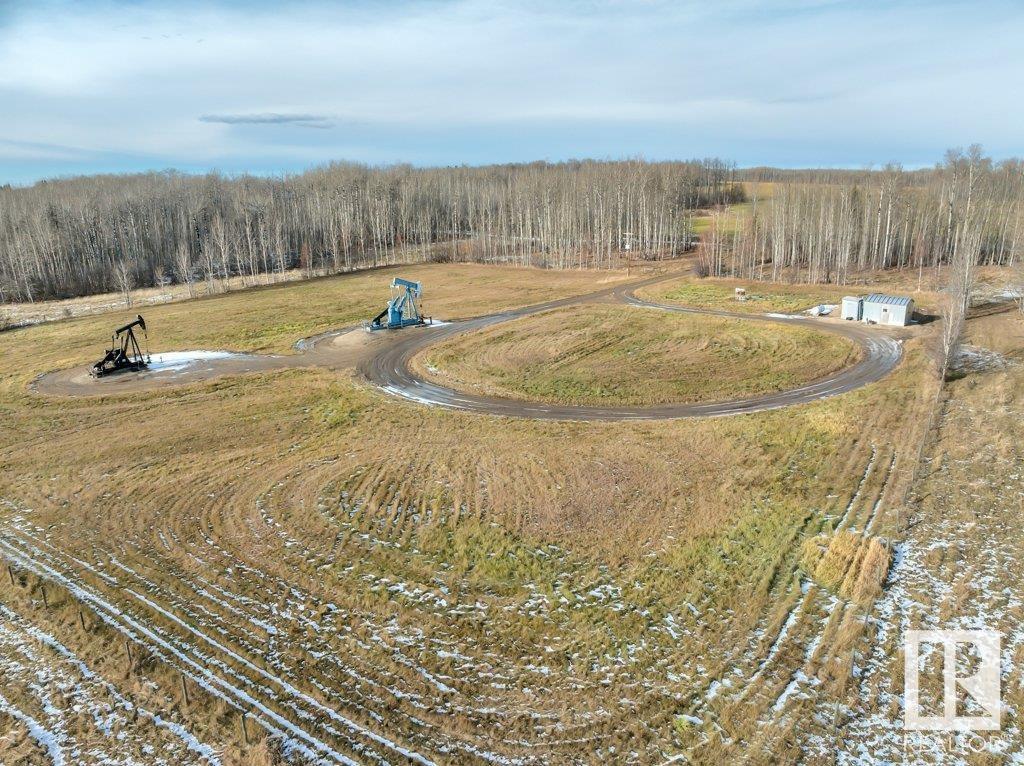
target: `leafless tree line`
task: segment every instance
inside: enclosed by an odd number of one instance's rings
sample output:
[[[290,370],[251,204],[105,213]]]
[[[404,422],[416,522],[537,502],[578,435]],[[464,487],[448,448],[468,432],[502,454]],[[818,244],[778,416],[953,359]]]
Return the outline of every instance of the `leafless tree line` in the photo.
[[[950,150],[942,163],[929,170],[908,172],[895,165],[879,171],[775,171],[763,168],[741,172],[738,177],[753,182],[749,208],[714,212],[710,229],[703,237],[701,260],[707,273],[777,281],[846,283],[852,273],[868,269],[909,268],[939,270],[964,255],[973,264],[1012,266],[1021,261],[1024,244],[1024,162],[1017,159],[996,163],[982,154],[980,147],[972,146],[968,151]]]
[[[190,292],[202,281],[211,292],[235,275],[251,282],[298,267],[313,275],[388,264],[434,260],[472,260],[563,268],[582,266],[617,267],[625,256],[656,257],[684,250],[691,243],[691,211],[738,201],[743,196],[732,166],[717,159],[683,162],[582,162],[426,169],[398,166],[376,168],[337,163],[293,176],[275,178],[184,175],[172,172],[124,176],[96,176],[38,183],[30,188],[0,188],[0,302],[63,298],[119,289],[129,301],[132,289],[175,282],[187,284]]]

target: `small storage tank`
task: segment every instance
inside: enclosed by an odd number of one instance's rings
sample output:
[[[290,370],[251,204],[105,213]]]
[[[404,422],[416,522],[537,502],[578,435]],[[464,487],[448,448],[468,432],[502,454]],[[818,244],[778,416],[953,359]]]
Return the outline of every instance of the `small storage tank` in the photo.
[[[841,311],[841,318],[848,320],[858,321],[862,318],[863,306],[863,302],[862,298],[855,296],[846,296],[842,298]]]

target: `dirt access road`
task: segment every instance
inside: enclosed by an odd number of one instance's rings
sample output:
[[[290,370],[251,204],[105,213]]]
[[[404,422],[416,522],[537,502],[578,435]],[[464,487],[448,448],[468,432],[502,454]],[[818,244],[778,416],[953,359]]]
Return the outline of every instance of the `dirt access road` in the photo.
[[[338,369],[354,369],[385,393],[424,404],[487,414],[533,419],[607,421],[720,416],[764,411],[808,402],[850,391],[881,379],[897,365],[901,357],[901,344],[883,330],[854,323],[821,321],[782,315],[733,313],[728,311],[697,309],[645,301],[635,296],[636,289],[681,276],[673,271],[599,291],[460,321],[394,331],[365,332],[360,328],[345,328],[297,342],[295,355],[230,354],[202,357],[186,364],[157,364],[153,369],[137,373],[128,372],[98,380],[91,379],[87,366],[45,374],[35,381],[32,388],[39,394],[62,396],[102,396],[191,383],[229,375],[316,366]],[[824,378],[794,389],[743,399],[706,403],[616,407],[551,405],[470,394],[425,381],[410,369],[411,358],[427,347],[460,334],[553,309],[599,301],[623,303],[644,310],[660,310],[783,324],[814,322],[815,328],[848,338],[864,350],[860,361]]]
[[[363,376],[390,394],[426,404],[488,414],[537,419],[607,421],[721,416],[762,411],[803,403],[846,392],[881,379],[897,365],[901,357],[901,344],[882,330],[854,323],[822,321],[813,323],[815,328],[848,338],[863,348],[863,356],[858,362],[831,375],[794,389],[743,399],[697,404],[676,403],[651,406],[605,407],[599,406],[551,405],[470,394],[436,384],[419,377],[409,366],[412,358],[427,347],[461,333],[477,330],[499,323],[557,308],[601,300],[610,300],[644,309],[708,315],[754,321],[806,325],[814,320],[797,316],[734,313],[725,311],[689,308],[646,301],[635,296],[635,290],[679,275],[658,276],[593,293],[467,320],[402,337],[358,365]]]

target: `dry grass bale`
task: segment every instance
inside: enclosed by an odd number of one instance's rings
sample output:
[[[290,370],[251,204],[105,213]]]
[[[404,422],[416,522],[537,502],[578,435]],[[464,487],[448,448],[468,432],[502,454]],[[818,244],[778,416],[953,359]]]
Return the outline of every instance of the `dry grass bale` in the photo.
[[[888,546],[877,537],[871,537],[865,540],[863,553],[857,573],[852,585],[848,590],[850,597],[855,601],[861,604],[867,604],[874,600],[880,593],[891,563],[891,556]]]
[[[880,592],[891,562],[891,555],[885,543],[878,538],[851,531],[843,531],[830,535],[821,535],[804,541],[801,562],[805,571],[821,585],[861,604],[870,603]]]

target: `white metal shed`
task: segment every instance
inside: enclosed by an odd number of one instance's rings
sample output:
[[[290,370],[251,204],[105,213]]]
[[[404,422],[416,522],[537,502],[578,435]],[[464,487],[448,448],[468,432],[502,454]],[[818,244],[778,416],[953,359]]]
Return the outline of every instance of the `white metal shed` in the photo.
[[[882,294],[871,294],[863,298],[863,304],[862,317],[863,321],[886,325],[904,326],[910,323],[914,308],[913,300],[907,297]]]
[[[847,320],[859,321],[862,317],[863,305],[863,299],[858,296],[843,296],[841,304],[841,318]]]

